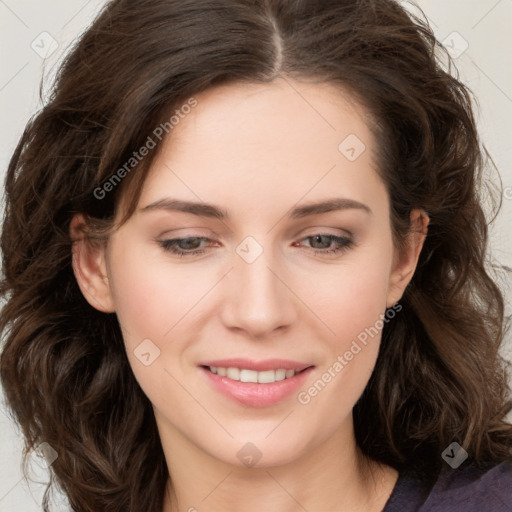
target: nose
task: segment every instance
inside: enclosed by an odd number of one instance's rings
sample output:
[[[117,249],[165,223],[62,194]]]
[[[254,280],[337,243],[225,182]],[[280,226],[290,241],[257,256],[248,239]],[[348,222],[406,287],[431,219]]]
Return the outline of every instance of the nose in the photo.
[[[256,339],[263,339],[270,336],[276,331],[284,331],[297,320],[297,307],[299,302],[291,287],[283,264],[278,262],[269,248],[264,248],[262,253],[252,262],[234,254],[234,264],[232,269],[225,278],[225,293],[221,316],[224,324],[230,330],[243,332],[249,337]]]

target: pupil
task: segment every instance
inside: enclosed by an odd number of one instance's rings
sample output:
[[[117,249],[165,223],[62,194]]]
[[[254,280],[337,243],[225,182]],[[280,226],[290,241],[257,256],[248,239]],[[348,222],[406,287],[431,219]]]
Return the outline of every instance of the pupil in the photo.
[[[321,243],[322,238],[324,238],[324,235],[317,235],[313,237],[316,243],[316,241],[317,241]],[[326,236],[325,238],[327,239],[325,243],[322,245],[327,246],[329,245],[329,240]]]
[[[197,243],[199,239],[195,237],[194,238],[190,238],[186,239],[180,241],[180,245],[182,245],[181,249],[192,249],[197,248]]]

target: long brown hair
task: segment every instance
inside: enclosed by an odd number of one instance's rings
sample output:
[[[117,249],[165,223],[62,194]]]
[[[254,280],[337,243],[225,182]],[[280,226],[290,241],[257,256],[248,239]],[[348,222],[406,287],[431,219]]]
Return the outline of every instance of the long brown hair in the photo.
[[[144,145],[155,129],[193,96],[215,85],[237,82],[269,82],[279,76],[334,84],[350,92],[368,110],[378,145],[379,171],[390,193],[392,230],[397,246],[408,233],[410,210],[422,207],[430,217],[429,230],[416,272],[401,301],[403,311],[385,325],[376,368],[353,413],[358,444],[365,455],[399,469],[417,468],[431,475],[439,469],[441,452],[454,440],[464,446],[474,464],[496,463],[511,457],[512,426],[503,419],[510,406],[505,368],[498,351],[505,332],[503,296],[486,267],[488,224],[482,207],[481,180],[485,162],[475,126],[470,92],[446,67],[446,56],[425,21],[408,14],[393,0],[116,0],[109,2],[65,59],[45,107],[29,121],[9,164],[6,180],[6,209],[1,240],[4,273],[0,291],[5,302],[0,323],[4,345],[0,363],[0,374],[10,408],[26,439],[27,451],[46,441],[59,455],[51,467],[54,478],[65,492],[74,511],[161,512],[168,473],[151,406],[131,372],[116,315],[98,312],[84,300],[74,276],[71,263],[70,219],[79,212],[89,220],[91,238],[103,238],[110,228],[122,197],[128,206],[124,221],[133,213],[141,188],[158,147],[131,169],[118,185],[107,188],[103,186]]]

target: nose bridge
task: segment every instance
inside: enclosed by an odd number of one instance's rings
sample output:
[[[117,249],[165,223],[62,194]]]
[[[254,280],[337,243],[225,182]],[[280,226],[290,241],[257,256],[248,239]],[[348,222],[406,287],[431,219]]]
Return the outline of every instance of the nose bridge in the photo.
[[[284,283],[286,279],[282,275],[282,266],[271,247],[261,244],[253,237],[247,237],[237,246],[233,269],[229,274],[228,278],[229,286],[228,299],[224,313],[224,321],[228,327],[242,329],[252,336],[263,336],[278,328],[288,325],[293,322],[295,313],[291,294]]]

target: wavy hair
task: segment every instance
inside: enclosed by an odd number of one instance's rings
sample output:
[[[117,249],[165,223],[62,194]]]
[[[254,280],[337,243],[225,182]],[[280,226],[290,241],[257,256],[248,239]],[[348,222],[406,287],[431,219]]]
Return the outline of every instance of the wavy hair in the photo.
[[[379,172],[389,192],[394,242],[399,246],[409,233],[409,214],[413,208],[423,208],[430,217],[429,230],[415,274],[401,301],[403,311],[385,325],[376,367],[354,411],[356,438],[363,454],[401,470],[415,468],[430,476],[440,469],[440,453],[454,440],[464,446],[474,464],[483,465],[511,459],[512,427],[504,418],[511,407],[505,364],[498,352],[505,335],[504,299],[487,262],[488,228],[481,188],[486,159],[477,134],[470,91],[452,73],[449,58],[423,18],[411,15],[394,0],[115,0],[107,3],[89,29],[78,39],[61,66],[44,107],[30,119],[10,161],[5,182],[6,203],[1,240],[3,271],[0,293],[4,301],[0,324],[3,341],[0,375],[12,416],[20,425],[26,441],[25,454],[45,441],[59,454],[51,466],[52,478],[64,491],[74,512],[161,512],[168,473],[151,405],[134,378],[127,358],[117,317],[94,310],[82,296],[72,269],[70,219],[79,212],[88,220],[90,239],[106,238],[122,200],[127,206],[123,222],[131,216],[158,147],[136,165],[119,184],[100,197],[97,192],[165,120],[191,97],[215,85],[234,83],[268,83],[279,76],[331,84],[346,90],[366,108],[377,143]],[[44,510],[49,510],[49,487],[44,496]]]

